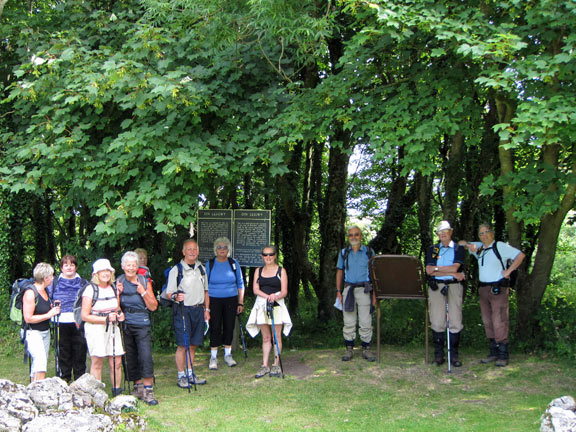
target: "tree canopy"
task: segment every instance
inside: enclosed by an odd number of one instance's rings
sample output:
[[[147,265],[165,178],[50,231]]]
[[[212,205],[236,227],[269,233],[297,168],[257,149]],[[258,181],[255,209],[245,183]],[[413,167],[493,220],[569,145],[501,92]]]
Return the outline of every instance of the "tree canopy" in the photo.
[[[538,332],[537,312],[548,283],[562,223],[574,205],[576,183],[574,178],[576,1],[389,1],[199,0],[20,1],[0,2],[3,36],[0,47],[1,200],[6,209],[0,241],[7,241],[11,278],[39,259],[51,261],[70,251],[88,259],[127,248],[146,245],[164,266],[199,208],[267,208],[274,211],[274,239],[280,246],[289,276],[290,308],[297,309],[301,290],[318,301],[318,317],[331,319],[336,257],[343,242],[348,207],[373,220],[375,233],[371,243],[377,252],[420,254],[433,240],[431,227],[440,219],[451,220],[458,238],[473,239],[479,222],[493,222],[498,236],[523,249],[528,257],[522,270],[518,299],[518,337],[529,342]],[[349,175],[350,155],[361,156],[353,175]]]

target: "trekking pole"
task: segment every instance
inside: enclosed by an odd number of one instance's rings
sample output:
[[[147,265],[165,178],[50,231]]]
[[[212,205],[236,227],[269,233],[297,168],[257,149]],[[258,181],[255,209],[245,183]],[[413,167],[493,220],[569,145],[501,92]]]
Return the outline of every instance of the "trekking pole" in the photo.
[[[284,380],[284,375],[281,357],[281,355],[275,331],[274,314],[273,307],[273,303],[269,302],[267,304],[267,311],[272,323],[272,331],[277,354],[281,371],[282,377]]]
[[[447,342],[448,364],[448,373],[451,373],[451,355],[450,334],[450,330],[449,313],[449,309],[448,294],[447,289],[445,294],[446,298],[446,320]]]
[[[124,382],[127,383],[128,394],[131,394],[131,390],[129,377],[127,371],[128,371],[127,364],[126,354],[122,356],[122,366],[124,377]],[[124,340],[125,325],[125,321],[121,324],[120,328],[120,332],[122,343],[123,348],[124,346],[124,351],[126,346]]]
[[[60,314],[55,316],[54,342],[55,367],[56,375],[61,378],[61,371],[59,365],[59,351],[60,353],[59,344],[59,330],[60,318]],[[54,300],[54,306],[57,307],[61,305],[60,300]]]
[[[194,385],[195,391],[197,391],[196,381],[191,357],[189,351],[189,344],[188,337],[186,329],[186,321],[184,313],[184,305],[182,301],[180,304],[181,312],[181,316],[182,320],[184,337],[185,359],[185,370],[188,383],[188,392],[191,393],[191,386],[190,375],[188,365],[188,361],[190,365],[190,369],[192,372],[192,381]]]
[[[239,325],[240,335],[242,345],[244,353],[245,359],[246,362],[248,356],[247,354],[247,351],[245,339],[245,335],[244,331],[240,318],[240,314],[238,314],[237,317]]]
[[[115,387],[117,378],[116,375],[116,365],[115,358],[116,360],[115,340],[115,335],[116,323],[112,323],[112,333],[113,339],[112,337],[113,349],[113,381],[114,381],[112,385],[112,393],[114,396]]]

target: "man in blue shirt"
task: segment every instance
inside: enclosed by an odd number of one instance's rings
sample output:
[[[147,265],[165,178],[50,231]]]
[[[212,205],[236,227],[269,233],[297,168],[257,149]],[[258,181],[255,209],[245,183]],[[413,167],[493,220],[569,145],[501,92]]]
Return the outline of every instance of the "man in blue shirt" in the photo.
[[[342,362],[352,360],[357,322],[359,326],[359,332],[362,343],[362,357],[366,360],[371,362],[375,361],[375,355],[370,351],[370,347],[373,331],[371,309],[376,303],[376,297],[370,281],[368,263],[373,254],[373,250],[362,244],[362,232],[357,226],[353,226],[348,229],[348,238],[349,246],[341,251],[338,258],[337,266],[336,285],[337,297],[343,307],[343,318],[344,322],[343,333],[346,351],[342,358]]]
[[[459,356],[459,345],[461,332],[463,328],[462,319],[462,308],[464,287],[461,282],[465,276],[461,268],[465,259],[465,249],[451,240],[453,231],[448,221],[441,221],[435,230],[440,242],[429,247],[426,259],[426,271],[429,283],[428,294],[429,312],[435,350],[435,354],[433,364],[440,365],[444,363],[444,355],[445,333],[447,328],[446,303],[448,303],[450,331],[450,360],[452,365],[456,367],[462,366]]]
[[[459,242],[478,260],[479,268],[479,291],[481,314],[485,327],[486,335],[490,342],[488,356],[481,360],[481,364],[495,362],[496,366],[502,367],[508,365],[509,359],[508,339],[509,331],[509,298],[510,276],[521,264],[525,256],[521,251],[503,242],[495,242],[495,235],[489,224],[482,224],[479,228],[479,235],[481,242],[467,242],[463,240]],[[512,261],[509,266],[504,265],[507,261]]]

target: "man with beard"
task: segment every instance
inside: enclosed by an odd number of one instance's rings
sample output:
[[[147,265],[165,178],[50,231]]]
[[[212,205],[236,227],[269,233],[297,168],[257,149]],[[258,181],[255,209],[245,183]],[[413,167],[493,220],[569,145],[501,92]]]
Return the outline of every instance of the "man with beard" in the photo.
[[[341,361],[350,361],[353,356],[354,343],[356,336],[356,328],[358,322],[360,338],[362,342],[362,357],[369,362],[375,361],[375,355],[370,351],[373,329],[371,312],[376,303],[376,296],[370,281],[368,264],[370,259],[374,254],[371,248],[362,244],[362,232],[357,226],[353,226],[348,229],[348,247],[342,250],[338,257],[336,283],[337,297],[343,307],[343,316],[344,322],[343,333],[346,349]]]

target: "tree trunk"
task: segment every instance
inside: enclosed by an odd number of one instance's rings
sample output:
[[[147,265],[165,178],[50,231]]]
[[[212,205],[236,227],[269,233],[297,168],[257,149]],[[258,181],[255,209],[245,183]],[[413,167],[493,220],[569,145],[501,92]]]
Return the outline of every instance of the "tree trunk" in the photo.
[[[538,333],[538,322],[537,317],[543,296],[549,282],[555,256],[559,235],[564,219],[575,203],[576,185],[568,185],[560,206],[557,210],[542,217],[538,234],[537,251],[535,255],[533,268],[531,274],[518,286],[518,317],[516,331],[518,339],[523,342],[533,343],[534,339]],[[544,162],[557,169],[559,164],[560,145],[550,145],[543,148],[542,153]],[[572,167],[572,173],[576,168],[576,160]],[[555,188],[554,184],[551,189]]]
[[[318,300],[318,319],[325,323],[334,317],[334,311],[333,304],[335,296],[335,282],[337,257],[344,244],[346,212],[346,198],[349,155],[345,148],[350,146],[350,139],[342,130],[335,131],[339,136],[343,145],[332,145],[329,154],[328,183],[326,189],[323,212],[320,216],[320,229],[322,240],[320,253],[319,285],[316,293]]]

